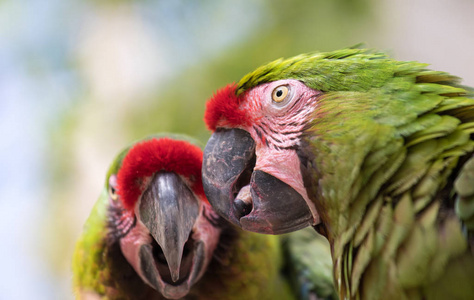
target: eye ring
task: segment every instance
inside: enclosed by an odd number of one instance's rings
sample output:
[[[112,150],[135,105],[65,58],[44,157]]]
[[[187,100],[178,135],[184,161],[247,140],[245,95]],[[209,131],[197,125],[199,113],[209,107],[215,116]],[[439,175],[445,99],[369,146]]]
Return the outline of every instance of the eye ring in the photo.
[[[277,103],[282,103],[287,97],[289,93],[289,89],[287,85],[280,85],[273,89],[272,94],[272,101],[276,102]]]
[[[110,196],[113,200],[117,200],[118,196],[115,188],[111,186],[110,185],[108,191]]]
[[[116,177],[117,176],[113,175],[109,178],[108,192],[109,196],[114,200],[117,200],[118,198],[117,189],[115,188],[116,184]]]

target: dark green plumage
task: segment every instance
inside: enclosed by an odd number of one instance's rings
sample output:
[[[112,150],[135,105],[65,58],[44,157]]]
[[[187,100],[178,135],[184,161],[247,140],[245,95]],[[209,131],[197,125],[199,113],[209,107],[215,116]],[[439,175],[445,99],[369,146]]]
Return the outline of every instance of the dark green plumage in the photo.
[[[330,248],[327,240],[309,227],[292,233],[281,235],[283,246],[286,266],[285,271],[291,278],[292,284],[298,291],[299,299],[311,300],[316,295],[317,299],[334,300],[338,299],[337,292],[335,288],[332,273],[332,265]]]
[[[322,219],[321,229],[327,236],[331,244],[335,271],[335,281],[339,282],[340,298],[369,299],[474,299],[474,180],[474,163],[472,157],[474,149],[474,102],[472,90],[460,85],[458,78],[447,73],[429,70],[426,64],[391,60],[385,54],[363,49],[345,49],[332,52],[304,54],[285,60],[281,59],[261,67],[244,77],[238,84],[239,94],[260,84],[282,79],[298,79],[311,88],[324,92],[317,102],[311,123],[302,134],[300,146],[297,151],[302,163],[302,170],[305,186]]]

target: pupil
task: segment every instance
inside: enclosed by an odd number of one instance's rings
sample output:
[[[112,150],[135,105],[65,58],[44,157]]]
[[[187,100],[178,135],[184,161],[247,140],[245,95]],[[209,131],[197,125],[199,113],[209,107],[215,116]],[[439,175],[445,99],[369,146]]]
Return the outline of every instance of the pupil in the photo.
[[[278,90],[276,94],[278,96],[276,97],[281,97],[283,93],[282,90]]]

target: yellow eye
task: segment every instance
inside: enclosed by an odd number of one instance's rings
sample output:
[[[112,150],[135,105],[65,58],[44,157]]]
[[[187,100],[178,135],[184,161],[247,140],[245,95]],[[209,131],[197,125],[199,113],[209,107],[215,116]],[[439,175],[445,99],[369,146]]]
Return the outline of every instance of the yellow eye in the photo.
[[[275,88],[272,93],[272,100],[275,102],[280,103],[284,100],[285,100],[289,92],[287,85],[282,85]]]
[[[108,191],[110,196],[113,200],[117,200],[118,196],[116,189],[111,185],[109,185],[109,187]]]
[[[113,200],[117,200],[118,198],[118,196],[116,188],[115,188],[117,184],[117,180],[115,175],[111,175],[109,179],[108,191],[109,195]]]

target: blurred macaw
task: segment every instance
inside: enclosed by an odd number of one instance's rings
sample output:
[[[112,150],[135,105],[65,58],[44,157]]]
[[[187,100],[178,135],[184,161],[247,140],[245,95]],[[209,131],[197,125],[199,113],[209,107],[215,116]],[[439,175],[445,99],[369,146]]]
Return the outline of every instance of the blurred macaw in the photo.
[[[267,236],[246,232],[220,218],[213,210],[204,195],[201,178],[202,150],[188,138],[180,136],[154,136],[138,142],[122,151],[114,160],[107,174],[104,188],[85,225],[83,233],[77,243],[73,261],[74,285],[78,299],[248,299],[296,299],[295,294],[299,292],[290,288],[288,278],[283,275],[283,253],[279,238],[275,236]],[[328,281],[326,276],[321,279],[321,284],[332,286],[332,277]],[[327,255],[323,259],[330,262],[329,249],[326,244]],[[290,253],[289,243],[285,241],[285,252]],[[326,267],[325,272],[331,274],[331,267]],[[326,294],[324,289],[320,295]]]

